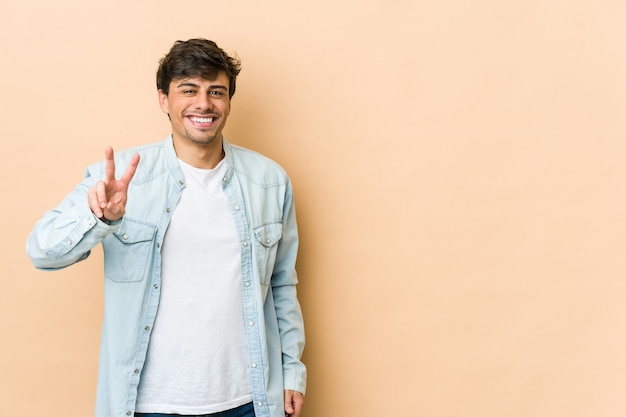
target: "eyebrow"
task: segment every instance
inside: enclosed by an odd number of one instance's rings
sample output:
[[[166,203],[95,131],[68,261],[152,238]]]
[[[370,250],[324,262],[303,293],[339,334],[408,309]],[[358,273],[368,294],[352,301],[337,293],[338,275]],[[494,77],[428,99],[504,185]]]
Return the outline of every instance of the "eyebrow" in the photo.
[[[176,86],[176,88],[189,87],[193,87],[198,88],[199,86],[198,84],[188,81],[183,81]],[[210,85],[209,88],[211,90],[216,89],[229,90],[226,86],[218,84],[214,85]]]

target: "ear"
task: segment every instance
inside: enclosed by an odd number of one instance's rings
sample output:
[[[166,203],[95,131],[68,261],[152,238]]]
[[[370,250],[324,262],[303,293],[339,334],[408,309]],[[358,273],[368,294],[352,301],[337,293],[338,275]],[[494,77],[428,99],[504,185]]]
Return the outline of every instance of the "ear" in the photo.
[[[168,96],[160,89],[158,91],[158,95],[159,105],[161,109],[165,114],[169,114]]]

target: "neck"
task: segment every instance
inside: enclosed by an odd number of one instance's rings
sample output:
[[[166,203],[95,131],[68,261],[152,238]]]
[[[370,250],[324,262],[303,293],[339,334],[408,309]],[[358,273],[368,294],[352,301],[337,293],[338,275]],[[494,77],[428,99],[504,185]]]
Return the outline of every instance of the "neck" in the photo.
[[[200,144],[187,141],[180,141],[173,137],[174,148],[179,159],[192,166],[203,169],[214,169],[224,157],[223,142],[222,138],[213,141],[207,144]]]

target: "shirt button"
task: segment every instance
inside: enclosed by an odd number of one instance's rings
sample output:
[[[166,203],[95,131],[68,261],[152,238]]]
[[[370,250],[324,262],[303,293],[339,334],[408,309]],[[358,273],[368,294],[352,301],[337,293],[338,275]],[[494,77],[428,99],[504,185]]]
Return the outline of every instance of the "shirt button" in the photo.
[[[145,326],[144,330],[147,331],[151,330],[150,329],[150,326]]]
[[[270,244],[271,242],[272,241],[268,238],[267,240],[266,238],[266,244]]]
[[[251,283],[248,281],[246,281],[244,285],[247,287],[250,287]]]
[[[137,374],[139,373],[139,369],[137,367],[135,370],[134,368],[134,373]]]
[[[244,241],[242,245],[244,246],[242,247],[247,247],[248,246],[248,242],[246,241]]]
[[[127,416],[131,416],[132,414],[132,412],[131,411],[127,411],[126,414]]]
[[[254,326],[254,322],[252,321],[250,321],[249,324],[250,327]]]
[[[252,363],[252,368],[256,368],[257,366],[257,364],[256,363]]]
[[[167,209],[166,207],[166,212],[169,213],[170,213],[171,209],[168,207]]]
[[[161,244],[159,243],[157,243],[157,248],[160,248]]]
[[[263,405],[263,403],[261,402],[257,402],[257,406],[260,407],[264,406]]]
[[[241,210],[240,209],[240,207],[241,206],[238,205],[234,206],[234,209],[237,211]]]
[[[71,245],[72,243],[72,241],[70,240],[68,240],[66,241],[67,245]]]
[[[184,185],[184,181],[180,180],[182,181],[177,182],[179,183],[179,185],[183,186]]]
[[[159,285],[157,284],[155,284],[153,285],[154,289],[158,289]]]
[[[125,234],[121,237],[125,240],[129,240],[127,239],[129,238],[127,234]]]

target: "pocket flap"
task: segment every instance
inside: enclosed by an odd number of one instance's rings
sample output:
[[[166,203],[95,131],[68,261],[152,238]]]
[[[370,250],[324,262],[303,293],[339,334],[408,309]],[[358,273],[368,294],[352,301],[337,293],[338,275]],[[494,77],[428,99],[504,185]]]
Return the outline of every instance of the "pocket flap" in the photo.
[[[282,230],[283,228],[281,223],[270,223],[258,227],[254,229],[255,235],[260,244],[266,247],[270,247],[274,245],[281,239],[282,235]]]
[[[154,225],[148,224],[131,219],[125,218],[120,227],[114,234],[122,243],[134,243],[152,240],[155,233],[156,228]]]

